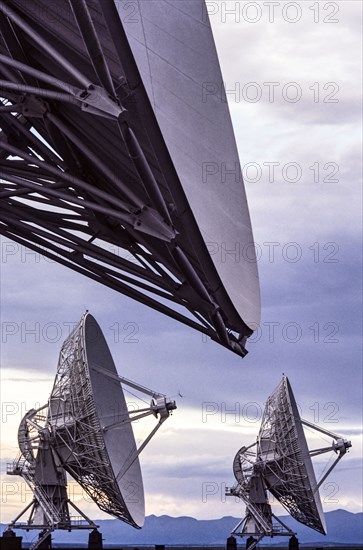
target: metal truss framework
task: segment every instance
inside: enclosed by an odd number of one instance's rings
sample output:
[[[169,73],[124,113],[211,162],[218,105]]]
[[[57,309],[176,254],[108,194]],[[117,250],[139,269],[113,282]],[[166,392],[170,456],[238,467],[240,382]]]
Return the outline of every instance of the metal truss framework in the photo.
[[[15,518],[8,526],[8,530],[16,529],[41,530],[39,535],[30,547],[33,550],[40,547],[54,529],[63,529],[67,530],[76,529],[96,530],[98,526],[87,517],[67,496],[67,486],[66,473],[55,461],[50,446],[50,433],[48,425],[48,404],[36,410],[32,409],[23,418],[18,431],[18,439],[20,454],[13,463],[7,465],[7,475],[20,475],[29,486],[33,493],[33,499]],[[29,516],[25,523],[19,520],[28,512]],[[70,508],[77,512],[76,516],[70,514]]]
[[[245,340],[252,332],[236,311],[221,282],[187,201],[152,110],[113,0],[60,0],[56,4],[40,0],[25,3],[18,0],[0,0],[0,25],[2,36],[0,43],[0,127],[0,197],[1,211],[0,234],[84,275],[194,328],[242,356],[246,355]],[[78,34],[63,43],[53,32],[47,20],[75,26]],[[44,12],[49,17],[41,28],[37,15]]]
[[[243,501],[246,506],[245,516],[238,523],[231,532],[231,536],[247,537],[251,537],[248,546],[249,550],[253,550],[264,537],[285,536],[291,537],[296,534],[272,512],[268,499],[266,485],[263,479],[263,471],[256,462],[257,456],[256,451],[252,449],[258,444],[256,442],[248,447],[242,447],[236,455],[233,465],[233,469],[237,482],[233,487],[226,489],[226,496],[236,496]]]
[[[98,527],[67,497],[66,484],[66,471],[75,479],[102,510],[133,526],[138,527],[132,519],[119,487],[120,481],[162,424],[176,407],[175,402],[160,394],[124,378],[113,375],[100,367],[94,367],[104,375],[108,376],[152,398],[150,407],[131,411],[126,415],[116,414],[114,423],[108,426],[106,430],[112,430],[123,424],[132,422],[151,415],[158,419],[158,423],[135,452],[129,455],[116,477],[105,444],[98,411],[95,406],[85,352],[84,316],[79,325],[65,341],[61,350],[55,383],[48,403],[39,409],[29,411],[24,417],[20,425],[18,435],[20,454],[13,464],[8,464],[7,474],[22,476],[34,493],[34,500],[9,524],[9,528],[44,529],[43,537],[35,543],[34,548],[51,532],[56,529],[94,529]],[[18,519],[30,508],[30,514],[27,523],[18,523]],[[69,512],[69,505],[77,511],[78,516],[72,517]],[[38,467],[45,462],[47,463],[46,469]]]
[[[267,490],[279,501],[296,520],[325,535],[324,519],[318,489],[352,444],[337,434],[297,417],[296,404],[286,377],[283,377],[281,383],[269,397],[266,404],[259,434],[256,442],[248,447],[241,447],[234,460],[233,468],[237,483],[227,491],[227,495],[237,496],[243,500],[246,505],[246,514],[231,533],[240,536],[258,536],[253,547],[265,536],[291,536],[295,534],[272,513],[267,494]],[[331,437],[334,440],[330,446],[311,450],[304,448],[303,437],[298,428],[299,423]],[[311,457],[332,451],[337,454],[337,458],[317,483],[311,466]]]

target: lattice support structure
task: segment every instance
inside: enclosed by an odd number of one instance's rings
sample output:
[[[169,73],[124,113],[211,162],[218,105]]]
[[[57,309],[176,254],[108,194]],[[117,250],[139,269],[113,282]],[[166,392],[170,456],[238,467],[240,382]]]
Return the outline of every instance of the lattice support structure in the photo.
[[[8,238],[131,298],[155,309],[201,332],[242,356],[246,355],[245,342],[255,329],[234,306],[221,281],[187,200],[152,109],[113,0],[58,0],[55,4],[46,1],[0,0],[0,178],[1,234]],[[39,14],[47,14],[42,25]],[[241,284],[241,293],[248,292]]]
[[[128,523],[127,506],[121,504],[122,498],[118,488],[113,484],[114,476],[102,433],[90,383],[84,344],[84,322],[80,324],[64,343],[61,349],[56,378],[49,402],[50,410],[50,421],[53,433],[53,448],[64,457],[68,455],[63,467],[83,488],[90,497],[97,503],[101,510],[120,518]]]

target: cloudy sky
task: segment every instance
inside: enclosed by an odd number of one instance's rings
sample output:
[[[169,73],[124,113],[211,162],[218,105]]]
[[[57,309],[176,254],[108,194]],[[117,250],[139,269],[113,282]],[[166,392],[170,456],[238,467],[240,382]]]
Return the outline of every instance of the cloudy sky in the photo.
[[[361,148],[360,137],[361,41],[360,28],[362,4],[357,1],[325,2],[275,2],[274,12],[270,2],[211,1],[207,3],[226,87],[246,188],[257,248],[262,295],[262,324],[247,346],[250,353],[243,360],[190,329],[6,240],[1,241],[2,359],[2,522],[10,520],[29,497],[20,479],[5,476],[5,464],[17,455],[16,430],[25,411],[47,400],[55,372],[60,345],[87,307],[97,319],[105,334],[120,374],[178,399],[178,409],[141,455],[148,514],[188,515],[203,519],[243,515],[242,505],[224,497],[224,487],[233,484],[232,459],[241,446],[255,441],[265,401],[284,373],[289,377],[304,418],[352,439],[353,447],[324,485],[321,492],[325,511],[341,508],[358,513],[362,500],[358,478],[361,474],[362,367],[361,362]],[[104,517],[72,483],[73,496],[92,517]],[[316,461],[317,476],[323,472],[330,460],[327,454]],[[326,440],[315,439],[312,444],[325,446]]]

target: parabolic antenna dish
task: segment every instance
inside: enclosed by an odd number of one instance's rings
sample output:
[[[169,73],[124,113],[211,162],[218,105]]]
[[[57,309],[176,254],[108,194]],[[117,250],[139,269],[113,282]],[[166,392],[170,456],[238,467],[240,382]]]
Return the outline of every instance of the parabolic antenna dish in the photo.
[[[257,445],[257,461],[261,461],[264,466],[264,478],[268,489],[272,494],[289,512],[296,520],[321,533],[326,535],[326,525],[317,483],[302,423],[295,399],[288,379],[284,376],[281,382],[267,400]]]
[[[51,427],[53,437],[52,446],[60,459],[63,467],[84,489],[102,510],[136,527],[142,527],[145,513],[143,485],[139,461],[133,432],[130,421],[125,421],[128,417],[127,405],[112,357],[100,327],[92,315],[86,314],[76,329],[65,341],[60,352],[57,374],[49,402],[48,421]]]
[[[11,239],[144,304],[154,308],[203,333],[240,355],[246,355],[245,342],[260,323],[259,285],[253,235],[238,155],[221,73],[205,3],[201,0],[184,1],[174,0],[119,2],[112,0],[31,0],[0,0],[0,98],[0,151],[2,178],[0,233]]]
[[[238,452],[233,461],[233,469],[237,484],[226,491],[227,495],[239,496],[247,506],[245,515],[232,532],[232,535],[253,537],[248,543],[249,550],[253,550],[264,536],[285,536],[294,537],[295,533],[273,513],[268,497],[268,491],[285,507],[293,518],[319,533],[326,534],[326,525],[322,505],[319,494],[319,488],[340,460],[351,446],[351,442],[338,435],[305,420],[301,419],[288,378],[284,375],[280,383],[267,400],[257,441],[247,447],[243,446]],[[334,439],[332,444],[327,447],[310,450],[304,433],[303,424]],[[334,451],[337,457],[317,483],[311,457]],[[296,540],[292,538],[290,543],[295,544]]]

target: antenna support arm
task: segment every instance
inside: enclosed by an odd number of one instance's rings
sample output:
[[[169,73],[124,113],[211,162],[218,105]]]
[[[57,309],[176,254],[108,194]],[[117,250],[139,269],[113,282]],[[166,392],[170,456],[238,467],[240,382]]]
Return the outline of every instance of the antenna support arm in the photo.
[[[307,426],[313,429],[331,437],[332,437],[337,440],[342,438],[341,437],[341,436],[333,432],[327,430],[318,426],[315,424],[303,419],[301,419],[302,424]]]
[[[331,466],[317,484],[315,492],[319,489],[322,484],[326,479],[337,464],[341,459],[344,453],[339,455]]]
[[[157,397],[165,397],[164,395],[158,392],[154,391],[139,384],[128,379],[113,373],[108,370],[101,367],[97,365],[92,365],[92,369],[110,378],[118,381],[132,388],[141,392],[154,398]]]

